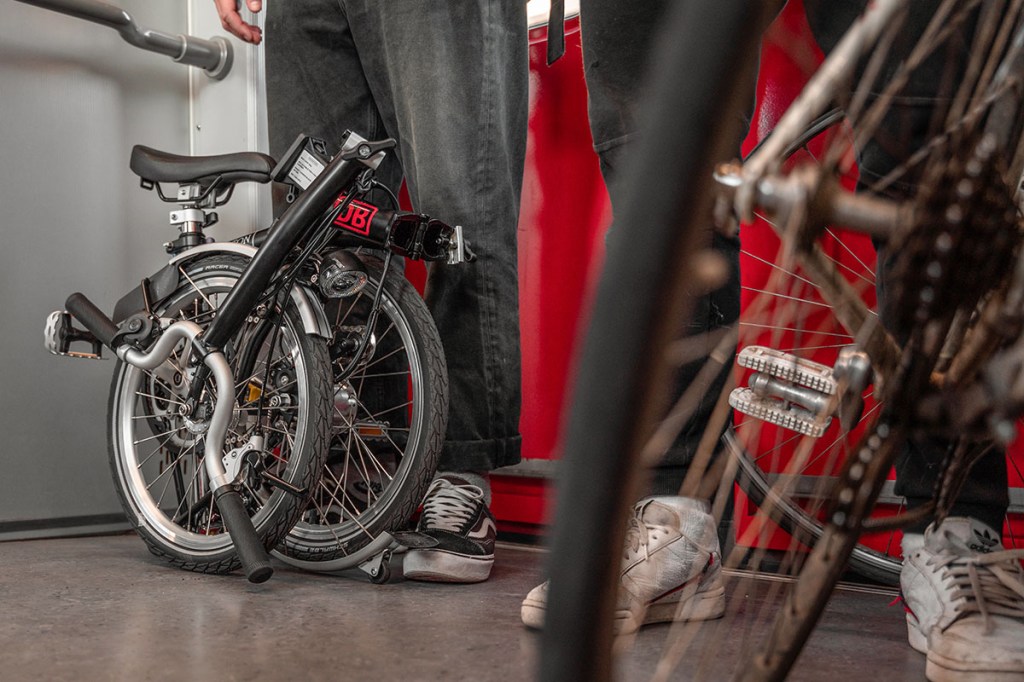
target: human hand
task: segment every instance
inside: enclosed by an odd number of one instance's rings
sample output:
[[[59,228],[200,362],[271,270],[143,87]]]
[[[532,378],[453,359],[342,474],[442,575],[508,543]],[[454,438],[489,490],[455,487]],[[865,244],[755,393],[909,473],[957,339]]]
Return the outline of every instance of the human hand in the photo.
[[[215,5],[223,28],[232,34],[246,42],[254,44],[260,44],[262,37],[260,27],[244,22],[239,13],[237,0],[214,0]],[[247,8],[254,13],[260,12],[262,8],[262,0],[246,0]]]

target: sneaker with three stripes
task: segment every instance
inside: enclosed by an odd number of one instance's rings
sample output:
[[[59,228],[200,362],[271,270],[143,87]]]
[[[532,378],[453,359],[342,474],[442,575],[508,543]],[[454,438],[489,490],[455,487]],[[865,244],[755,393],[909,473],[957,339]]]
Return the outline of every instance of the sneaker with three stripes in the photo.
[[[1024,570],[1021,565],[1024,550],[1006,550],[994,529],[972,518],[949,517],[937,526],[931,526],[923,535],[906,535],[903,542],[904,564],[901,575],[901,591],[905,607],[910,646],[927,656],[926,677],[933,682],[1024,682]]]

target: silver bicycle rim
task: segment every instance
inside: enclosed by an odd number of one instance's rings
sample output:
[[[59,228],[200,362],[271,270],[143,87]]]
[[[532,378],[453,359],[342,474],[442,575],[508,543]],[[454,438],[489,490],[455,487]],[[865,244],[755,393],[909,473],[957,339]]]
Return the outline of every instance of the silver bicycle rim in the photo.
[[[174,522],[165,509],[166,505],[163,501],[168,485],[164,480],[171,478],[164,475],[170,468],[164,470],[151,481],[146,476],[155,467],[163,466],[154,457],[162,445],[152,452],[145,452],[144,443],[152,442],[153,434],[137,437],[136,428],[148,416],[137,414],[138,407],[148,402],[140,389],[144,378],[153,374],[128,365],[123,365],[113,415],[118,477],[128,500],[141,525],[170,544],[197,554],[212,554],[232,547],[232,541],[227,533],[197,533]],[[222,302],[223,296],[237,281],[237,277],[217,276],[199,279],[203,299],[215,308]],[[305,364],[292,335],[289,340],[279,339],[278,344],[287,343],[293,366],[300,377],[306,372]],[[308,419],[308,397],[302,382],[297,382],[299,397],[297,407],[299,424]],[[282,498],[279,494],[274,505],[263,505],[251,519],[257,528],[281,504]],[[205,469],[200,458],[192,464],[193,482],[197,487],[205,483]],[[292,451],[297,453],[303,446],[301,432],[293,444]],[[191,290],[183,296],[174,300],[164,309],[172,309],[190,294]],[[288,324],[288,335],[294,333]]]

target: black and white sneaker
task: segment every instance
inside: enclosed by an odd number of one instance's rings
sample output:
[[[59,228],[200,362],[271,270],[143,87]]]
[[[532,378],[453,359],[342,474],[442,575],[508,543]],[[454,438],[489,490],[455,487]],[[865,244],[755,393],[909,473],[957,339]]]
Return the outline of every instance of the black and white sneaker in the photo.
[[[432,539],[437,544],[428,548],[412,548],[406,553],[403,566],[404,576],[410,579],[435,582],[468,583],[484,581],[488,578],[493,564],[496,529],[494,518],[484,502],[484,495],[480,488],[452,475],[445,475],[434,480],[427,492],[423,504],[423,510],[417,526],[417,532]]]

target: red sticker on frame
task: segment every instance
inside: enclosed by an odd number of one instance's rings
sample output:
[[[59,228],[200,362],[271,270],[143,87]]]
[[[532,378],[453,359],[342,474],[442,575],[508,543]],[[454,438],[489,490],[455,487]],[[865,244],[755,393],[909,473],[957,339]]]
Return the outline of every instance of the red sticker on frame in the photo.
[[[365,236],[369,234],[371,222],[378,211],[377,206],[356,200],[353,200],[343,212],[336,217],[333,223],[337,227]],[[337,207],[345,199],[345,195],[340,195],[332,206]]]

